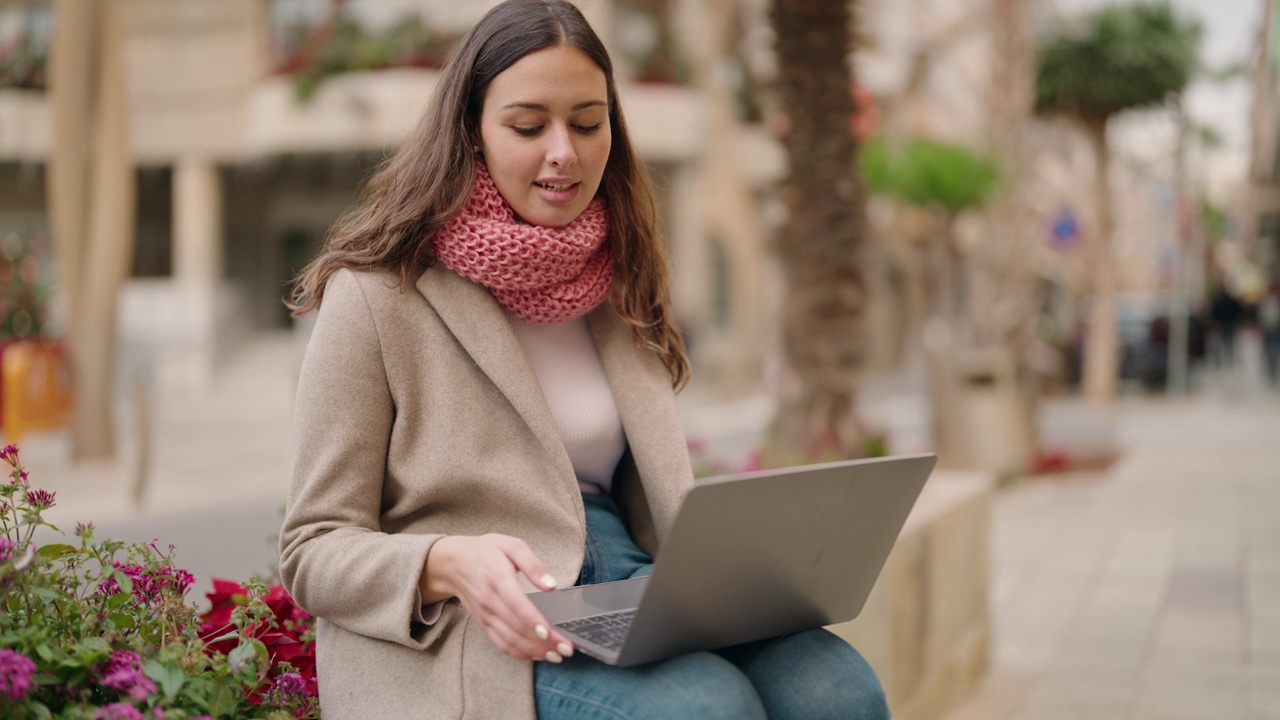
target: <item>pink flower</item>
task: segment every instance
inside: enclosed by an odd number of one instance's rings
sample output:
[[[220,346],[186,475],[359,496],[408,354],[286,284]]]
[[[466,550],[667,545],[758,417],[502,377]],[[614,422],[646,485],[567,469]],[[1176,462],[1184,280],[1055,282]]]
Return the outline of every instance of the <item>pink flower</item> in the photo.
[[[156,687],[152,681],[144,675],[141,668],[142,660],[138,653],[130,651],[115,651],[110,659],[98,667],[98,673],[102,676],[98,681],[99,685],[127,694],[135,702],[142,702],[152,693],[156,692]]]
[[[285,696],[297,696],[306,694],[306,682],[299,673],[283,673],[275,679],[277,692]]]
[[[52,507],[55,503],[56,492],[52,493],[42,489],[38,489],[33,491],[28,491],[26,495],[28,504],[38,510],[43,510]]]
[[[18,463],[18,448],[14,445],[11,444],[4,447],[0,452],[0,459],[16,467]]]
[[[12,558],[15,550],[19,547],[18,543],[6,537],[0,537],[0,562],[4,562]]]
[[[30,658],[9,648],[2,648],[0,652],[0,694],[5,694],[13,700],[21,700],[29,690],[36,665]]]
[[[144,715],[137,708],[132,705],[124,703],[114,703],[98,709],[94,716],[95,720],[145,720]]]
[[[113,566],[131,580],[133,586],[132,593],[136,603],[145,603],[154,606],[163,601],[166,591],[175,592],[179,595],[185,594],[194,582],[194,577],[186,570],[169,566],[162,566],[150,571],[145,566],[123,565],[117,562]],[[97,595],[113,596],[121,591],[117,580],[113,577],[102,582],[96,591]]]

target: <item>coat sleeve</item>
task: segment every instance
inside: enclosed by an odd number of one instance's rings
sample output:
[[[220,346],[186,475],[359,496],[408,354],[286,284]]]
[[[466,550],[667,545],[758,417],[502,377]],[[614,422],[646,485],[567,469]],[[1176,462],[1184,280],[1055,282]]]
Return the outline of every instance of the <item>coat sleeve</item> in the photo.
[[[440,535],[387,534],[380,530],[380,514],[387,456],[395,409],[388,381],[376,321],[355,274],[343,269],[330,278],[302,365],[293,420],[293,471],[280,542],[281,580],[302,608],[350,631],[420,649],[428,648],[450,623],[441,621],[439,607],[423,608],[418,586],[428,551]],[[443,609],[447,616],[457,610],[456,602],[446,602]]]

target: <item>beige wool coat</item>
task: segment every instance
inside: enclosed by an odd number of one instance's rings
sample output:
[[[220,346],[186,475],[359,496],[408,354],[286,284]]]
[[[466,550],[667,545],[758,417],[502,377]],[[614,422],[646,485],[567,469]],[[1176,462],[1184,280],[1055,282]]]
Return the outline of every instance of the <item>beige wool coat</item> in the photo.
[[[438,264],[426,270],[412,287],[397,288],[394,273],[338,271],[329,281],[302,367],[294,418],[294,471],[280,543],[282,578],[299,604],[318,618],[317,665],[324,719],[534,718],[532,663],[503,656],[454,598],[446,602],[437,622],[424,625],[418,585],[428,550],[442,535],[498,532],[522,538],[561,583],[571,583],[581,570],[585,538],[584,509],[573,469],[539,385],[506,318],[487,290]],[[669,377],[657,356],[636,344],[630,329],[607,302],[588,315],[588,324],[617,403],[629,447],[615,478],[614,492],[640,545],[652,553],[670,526],[693,477]]]

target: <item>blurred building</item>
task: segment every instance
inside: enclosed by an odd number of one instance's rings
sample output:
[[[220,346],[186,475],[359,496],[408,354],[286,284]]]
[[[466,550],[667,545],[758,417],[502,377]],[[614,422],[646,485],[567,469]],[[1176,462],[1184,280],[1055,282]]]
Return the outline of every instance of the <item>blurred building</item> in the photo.
[[[1250,164],[1250,189],[1248,200],[1249,227],[1245,232],[1246,240],[1256,243],[1252,253],[1263,271],[1275,282],[1280,282],[1280,40],[1277,36],[1277,28],[1280,23],[1276,0],[1258,0],[1262,7],[1262,15],[1253,63],[1251,68],[1254,102],[1251,117],[1252,142]]]
[[[163,383],[202,386],[248,333],[292,324],[281,301],[290,278],[316,253],[333,221],[351,204],[362,180],[410,132],[432,91],[438,67],[448,49],[496,0],[461,3],[448,0],[198,0],[111,0],[123,6],[132,149],[138,166],[137,242],[132,277],[122,293],[120,312],[123,351],[146,356]],[[638,152],[657,180],[662,217],[677,259],[699,230],[694,192],[704,136],[700,96],[687,85],[687,66],[670,45],[665,17],[655,16],[645,2],[590,0],[579,3],[612,48],[621,80],[620,94]],[[42,76],[55,17],[48,2],[0,3],[0,232],[46,233],[44,167],[52,140]]]
[[[442,55],[496,0],[112,0],[127,8],[126,44],[133,150],[137,162],[138,206],[134,268],[120,306],[122,348],[145,358],[164,383],[204,384],[248,333],[292,325],[281,302],[289,280],[315,253],[332,223],[352,202],[362,180],[405,137],[430,95]],[[639,152],[656,181],[665,233],[672,247],[676,311],[689,340],[700,382],[732,391],[759,386],[762,367],[768,377],[776,302],[781,286],[767,242],[784,214],[769,191],[786,166],[771,123],[780,115],[768,89],[774,74],[766,0],[736,0],[723,56],[707,42],[712,3],[701,0],[578,0],[615,55],[623,104]],[[987,144],[988,86],[993,50],[988,3],[955,4],[942,0],[860,0],[855,72],[877,106],[879,133],[893,137],[924,137],[980,148]],[[0,232],[45,232],[44,164],[51,141],[42,75],[54,18],[47,2],[0,0]],[[1023,232],[1038,249],[1037,267],[1063,330],[1077,321],[1073,311],[1085,285],[1084,244],[1092,229],[1092,158],[1083,137],[1062,123],[1036,123],[1030,132],[1035,173],[1027,189],[1035,209]],[[1122,289],[1157,294],[1169,284],[1169,247],[1175,237],[1172,152],[1137,153],[1118,146],[1112,171]],[[887,250],[868,264],[872,364],[894,366],[920,325],[904,311],[903,281]],[[921,244],[927,230],[910,211],[876,199],[871,206],[876,246]],[[1116,135],[1158,135],[1151,114],[1119,122]],[[961,241],[971,247],[986,231],[984,215],[974,212],[961,223]],[[1037,23],[1048,23],[1053,3],[1035,3]],[[730,106],[728,122],[716,125],[720,106]],[[739,184],[736,204],[723,190]]]

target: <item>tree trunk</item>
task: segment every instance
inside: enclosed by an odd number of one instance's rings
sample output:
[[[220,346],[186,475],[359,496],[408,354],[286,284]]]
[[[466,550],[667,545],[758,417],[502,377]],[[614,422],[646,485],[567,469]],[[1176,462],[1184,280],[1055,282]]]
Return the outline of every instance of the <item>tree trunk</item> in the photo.
[[[120,4],[101,0],[57,0],[55,7],[58,26],[53,43],[50,90],[54,135],[49,177],[49,212],[62,288],[69,305],[68,333],[75,397],[72,424],[72,454],[77,459],[113,456],[115,449],[112,403],[115,354],[117,296],[131,266],[135,216],[135,182],[130,149]]]
[[[859,262],[866,226],[864,191],[855,169],[857,146],[848,126],[853,109],[849,55],[852,19],[849,3],[826,0],[773,0],[770,11],[777,39],[780,107],[788,114],[788,130],[783,139],[790,165],[779,192],[789,214],[776,242],[786,284],[781,313],[781,330],[784,354],[791,375],[768,442],[772,460],[801,461],[862,454],[863,437],[853,412],[857,377],[865,354],[861,323],[866,294]]]
[[[937,232],[930,240],[928,251],[932,285],[928,316],[924,325],[923,345],[928,367],[931,413],[934,446],[941,464],[952,467],[967,466],[966,422],[963,391],[956,355],[963,342],[959,320],[957,289],[958,254],[954,242],[955,213],[936,214]]]
[[[1117,289],[1116,264],[1113,249],[1113,220],[1112,197],[1109,184],[1109,150],[1106,137],[1106,117],[1086,123],[1086,132],[1094,154],[1097,227],[1090,235],[1088,260],[1092,286],[1091,302],[1085,348],[1083,379],[1086,398],[1096,406],[1109,406],[1117,396],[1119,367],[1118,328],[1115,307],[1115,296]]]
[[[987,144],[1000,169],[1001,193],[987,213],[989,230],[973,257],[972,301],[969,312],[979,362],[987,366],[993,405],[1001,416],[999,423],[1010,430],[1004,433],[1001,457],[978,460],[977,465],[1007,473],[1024,472],[1034,458],[1039,442],[1037,415],[1039,376],[1029,361],[1034,349],[1034,325],[1043,305],[1037,271],[1040,237],[1026,189],[1030,167],[1029,130],[1033,111],[1035,60],[1032,30],[1026,0],[990,0],[992,54],[990,79],[987,88]],[[980,424],[989,419],[971,417],[968,422]]]

